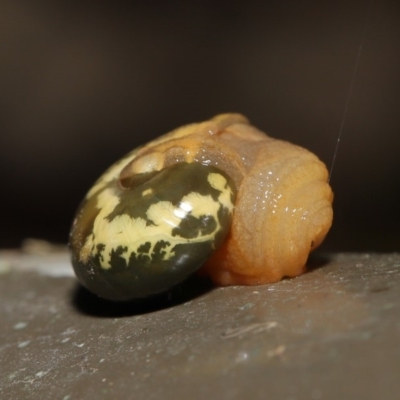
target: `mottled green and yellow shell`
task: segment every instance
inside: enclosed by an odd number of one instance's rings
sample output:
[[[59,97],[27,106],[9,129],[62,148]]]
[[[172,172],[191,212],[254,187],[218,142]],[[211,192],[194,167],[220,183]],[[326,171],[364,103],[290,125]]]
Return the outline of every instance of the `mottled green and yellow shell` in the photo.
[[[163,292],[184,280],[201,266],[215,249],[221,245],[230,227],[236,192],[234,184],[226,174],[216,168],[196,163],[181,162],[160,171],[138,174],[128,181],[118,183],[113,180],[104,185],[88,197],[82,205],[72,231],[73,264],[77,275],[87,288],[102,297],[117,300],[145,297]]]
[[[285,276],[295,276],[303,272],[309,252],[320,244],[330,227],[332,220],[332,192],[327,182],[328,175],[324,164],[313,154],[297,146],[271,138],[250,125],[243,116],[236,114],[224,114],[205,122],[179,128],[133,151],[106,171],[89,191],[78,210],[70,233],[70,246],[75,272],[82,284],[101,297],[114,300],[127,300],[146,297],[167,291],[184,280],[199,268],[218,284],[257,284],[276,281]]]

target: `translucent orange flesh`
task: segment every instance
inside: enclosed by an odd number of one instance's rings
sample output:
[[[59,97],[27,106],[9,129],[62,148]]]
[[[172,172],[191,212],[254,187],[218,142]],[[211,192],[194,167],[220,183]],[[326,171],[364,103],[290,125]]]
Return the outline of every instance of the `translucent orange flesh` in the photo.
[[[210,276],[215,283],[221,285],[255,285],[275,282],[285,277],[295,277],[306,271],[305,266],[310,252],[320,245],[331,227],[333,215],[332,206],[333,194],[328,183],[328,173],[324,164],[314,155],[308,151],[290,143],[270,138],[249,125],[240,123],[229,126],[220,134],[228,147],[231,142],[242,159],[248,158],[243,179],[240,183],[231,231],[223,246],[217,250],[202,269],[202,273]],[[254,146],[254,136],[258,145]]]

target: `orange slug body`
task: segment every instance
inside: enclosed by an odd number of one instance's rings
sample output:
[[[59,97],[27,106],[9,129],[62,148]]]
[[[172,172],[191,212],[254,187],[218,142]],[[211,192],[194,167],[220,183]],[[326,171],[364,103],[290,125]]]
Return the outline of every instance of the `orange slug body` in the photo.
[[[233,144],[242,158],[243,177],[239,187],[233,217],[232,227],[224,243],[204,265],[202,272],[208,275],[219,285],[255,285],[275,282],[285,277],[295,277],[305,272],[305,267],[309,253],[320,245],[331,227],[333,216],[332,204],[333,194],[328,182],[328,172],[324,164],[312,153],[300,147],[287,142],[271,138],[249,125],[240,123],[228,126],[220,135],[226,135],[227,145]]]

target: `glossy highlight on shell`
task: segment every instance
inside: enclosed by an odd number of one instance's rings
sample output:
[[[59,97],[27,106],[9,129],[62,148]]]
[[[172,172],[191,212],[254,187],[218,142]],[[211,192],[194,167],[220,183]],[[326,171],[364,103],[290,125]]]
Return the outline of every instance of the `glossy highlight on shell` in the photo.
[[[82,284],[99,296],[114,300],[127,300],[155,295],[167,291],[198,270],[220,285],[246,284],[251,285],[275,282],[286,276],[293,277],[303,273],[309,253],[322,242],[332,223],[332,192],[327,182],[328,174],[325,165],[309,151],[289,143],[271,138],[249,124],[246,118],[238,114],[223,114],[205,122],[183,126],[133,151],[108,169],[89,191],[78,210],[70,233],[70,246],[75,272]]]

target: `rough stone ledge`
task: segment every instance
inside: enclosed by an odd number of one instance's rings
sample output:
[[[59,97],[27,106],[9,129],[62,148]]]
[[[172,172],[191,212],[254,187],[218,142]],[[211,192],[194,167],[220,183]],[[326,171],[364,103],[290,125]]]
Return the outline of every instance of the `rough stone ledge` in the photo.
[[[244,399],[398,399],[400,388],[400,254],[328,254],[314,256],[310,262],[311,271],[300,277],[266,286],[214,288],[206,281],[196,278],[166,296],[142,303],[119,304],[103,301],[88,293],[76,283],[66,248],[27,248],[22,251],[0,251],[0,399],[147,399]]]

